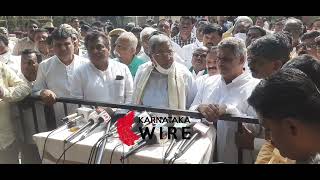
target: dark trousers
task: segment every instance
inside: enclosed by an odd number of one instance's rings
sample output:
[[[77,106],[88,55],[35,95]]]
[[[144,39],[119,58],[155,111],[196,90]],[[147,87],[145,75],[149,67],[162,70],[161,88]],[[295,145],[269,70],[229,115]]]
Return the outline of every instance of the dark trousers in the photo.
[[[34,144],[28,144],[24,143],[22,144],[21,145],[21,154],[22,152],[21,163],[24,164],[41,164],[41,161],[37,146]]]
[[[19,152],[19,148],[17,143],[16,141],[14,142],[5,149],[4,150],[0,150],[0,164],[19,164],[18,157]]]

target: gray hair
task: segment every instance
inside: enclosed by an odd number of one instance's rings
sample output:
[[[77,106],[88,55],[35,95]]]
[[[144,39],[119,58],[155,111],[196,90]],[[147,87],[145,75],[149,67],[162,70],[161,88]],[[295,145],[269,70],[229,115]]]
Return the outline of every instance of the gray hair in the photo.
[[[150,27],[147,27],[143,29],[140,34],[140,41],[142,42],[144,37],[146,36],[150,36],[153,32],[158,31],[154,28]]]
[[[251,24],[252,25],[253,25],[253,21],[250,17],[246,16],[239,16],[236,18],[235,25],[235,26],[240,23],[242,22],[246,22]]]
[[[151,37],[149,41],[150,49],[149,48],[150,53],[155,51],[155,50],[160,44],[167,43],[171,48],[172,50],[173,48],[171,41],[169,37],[163,34],[158,34],[160,35],[155,35]]]
[[[228,49],[232,50],[233,54],[238,57],[241,56],[243,56],[245,59],[246,61],[247,55],[247,50],[244,42],[240,39],[232,37],[230,37],[223,39],[218,45],[218,47],[219,49],[224,48],[230,48]]]
[[[135,35],[131,32],[124,32],[118,37],[117,41],[119,41],[119,39],[124,39],[129,40],[129,48],[131,48],[136,49],[138,42],[138,40]]]

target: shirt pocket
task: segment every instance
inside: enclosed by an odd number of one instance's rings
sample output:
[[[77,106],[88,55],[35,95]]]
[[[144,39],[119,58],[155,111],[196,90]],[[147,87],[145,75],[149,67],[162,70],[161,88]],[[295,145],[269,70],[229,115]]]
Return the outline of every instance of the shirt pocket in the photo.
[[[112,93],[113,91],[112,95],[113,95],[115,99],[114,100],[118,103],[122,103],[124,102],[125,86],[125,80],[123,79],[121,80],[114,80],[113,82]]]

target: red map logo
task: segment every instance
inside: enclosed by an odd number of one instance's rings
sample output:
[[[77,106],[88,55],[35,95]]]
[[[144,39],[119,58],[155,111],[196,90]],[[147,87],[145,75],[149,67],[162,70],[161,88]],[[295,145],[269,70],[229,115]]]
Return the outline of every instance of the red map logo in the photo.
[[[119,139],[125,144],[129,146],[134,145],[134,142],[139,139],[139,136],[136,134],[131,130],[133,122],[134,122],[134,111],[130,111],[127,115],[121,118],[117,121],[117,131],[119,135]]]

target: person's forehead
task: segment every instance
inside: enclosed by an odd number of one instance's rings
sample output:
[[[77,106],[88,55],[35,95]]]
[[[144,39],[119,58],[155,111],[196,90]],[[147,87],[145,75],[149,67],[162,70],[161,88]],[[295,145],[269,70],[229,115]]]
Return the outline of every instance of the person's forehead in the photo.
[[[116,41],[116,44],[126,45],[130,43],[130,40],[127,38],[120,37],[120,39],[119,37]]]
[[[156,44],[154,51],[156,52],[164,50],[172,49],[172,47],[171,47],[169,42],[167,42],[163,41],[165,42],[160,42]]]
[[[180,22],[181,24],[184,23],[191,23],[192,25],[192,21],[193,20],[184,18],[180,20],[182,21]]]
[[[199,49],[195,49],[193,53],[206,53],[209,51],[203,48],[197,48]]]
[[[88,43],[89,45],[102,44],[106,41],[105,40],[103,37],[99,36],[99,37],[94,39],[90,41],[88,41]]]
[[[72,42],[72,38],[70,37],[66,37],[68,38],[54,39],[53,38],[53,42],[56,43],[63,43]]]

